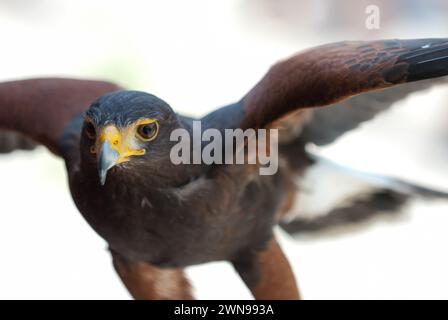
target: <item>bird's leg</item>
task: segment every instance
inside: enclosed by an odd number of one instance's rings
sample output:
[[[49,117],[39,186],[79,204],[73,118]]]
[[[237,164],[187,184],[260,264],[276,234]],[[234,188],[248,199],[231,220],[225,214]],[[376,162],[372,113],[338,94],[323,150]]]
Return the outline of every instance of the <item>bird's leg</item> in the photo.
[[[269,243],[265,250],[254,253],[244,253],[233,262],[234,267],[248,287],[251,291],[255,299],[264,300],[293,300],[300,299],[299,293],[295,278],[289,263],[278,243],[274,237]]]
[[[127,260],[115,253],[112,253],[114,267],[126,287],[134,299],[141,300],[189,300],[193,299],[191,292],[191,287],[189,282],[186,278],[182,269],[164,269],[156,267],[144,262],[133,262]]]

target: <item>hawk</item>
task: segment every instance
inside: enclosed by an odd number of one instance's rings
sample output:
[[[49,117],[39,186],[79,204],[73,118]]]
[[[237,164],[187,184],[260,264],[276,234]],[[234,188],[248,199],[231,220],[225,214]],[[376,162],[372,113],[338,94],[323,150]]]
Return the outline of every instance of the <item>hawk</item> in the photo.
[[[148,93],[124,90],[115,84],[97,81],[65,79],[34,79],[0,83],[0,129],[21,134],[16,140],[10,132],[3,151],[31,147],[28,139],[43,145],[65,161],[71,194],[79,211],[96,232],[107,241],[116,270],[132,296],[137,299],[191,299],[190,285],[183,272],[184,267],[214,261],[230,261],[256,299],[298,299],[299,294],[295,278],[288,262],[273,234],[273,227],[280,223],[292,206],[293,195],[298,191],[294,179],[314,164],[305,151],[305,143],[325,144],[386,108],[396,99],[421,88],[404,84],[448,75],[448,39],[421,39],[417,40],[386,40],[367,42],[343,42],[325,45],[305,51],[274,65],[260,82],[238,102],[216,110],[200,119],[203,130],[212,128],[221,132],[226,129],[252,129],[279,128],[279,169],[275,175],[260,175],[256,169],[260,164],[231,165],[227,164],[175,164],[170,161],[170,151],[174,144],[169,134],[179,128],[191,131],[193,119],[177,114],[165,101]],[[385,89],[397,92],[391,101],[361,106],[352,101],[375,96],[379,92],[367,93]],[[359,112],[352,112],[355,105]]]

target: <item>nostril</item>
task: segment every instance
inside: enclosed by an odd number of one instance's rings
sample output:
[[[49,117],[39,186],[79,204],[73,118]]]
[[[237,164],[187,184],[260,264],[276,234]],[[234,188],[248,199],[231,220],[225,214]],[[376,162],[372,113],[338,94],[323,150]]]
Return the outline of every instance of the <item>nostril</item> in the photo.
[[[113,142],[114,145],[118,145],[118,142],[120,141],[116,140]]]

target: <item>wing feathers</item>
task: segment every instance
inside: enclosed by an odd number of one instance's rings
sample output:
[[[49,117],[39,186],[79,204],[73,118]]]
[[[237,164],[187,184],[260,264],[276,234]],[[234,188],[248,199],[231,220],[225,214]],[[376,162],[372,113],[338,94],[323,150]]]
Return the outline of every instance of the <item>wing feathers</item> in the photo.
[[[420,39],[418,40],[388,40],[368,42],[344,42],[322,46],[306,51],[273,66],[263,79],[243,98],[243,106],[245,114],[241,122],[241,128],[254,128],[265,127],[270,123],[298,109],[324,106],[335,103],[361,93],[391,87],[398,84],[448,75],[448,39]]]
[[[0,129],[4,129],[19,132],[46,146],[53,152],[59,155],[58,142],[67,124],[72,120],[74,116],[86,110],[94,100],[105,93],[120,89],[117,85],[106,82],[82,80],[49,78],[50,79],[35,79],[0,83]]]
[[[379,91],[369,92],[327,107],[310,110],[311,114],[310,120],[305,123],[299,123],[295,126],[304,128],[301,133],[302,140],[306,142],[311,142],[317,145],[325,145],[333,142],[345,133],[356,128],[359,124],[372,119],[377,115],[393,106],[397,102],[407,97],[414,92],[420,92],[428,89],[434,85],[441,84],[448,84],[448,77],[438,78],[418,82],[410,83]]]
[[[31,150],[35,148],[35,144],[29,139],[18,133],[14,132],[4,131],[0,131],[0,153],[7,153],[11,152],[15,150]]]

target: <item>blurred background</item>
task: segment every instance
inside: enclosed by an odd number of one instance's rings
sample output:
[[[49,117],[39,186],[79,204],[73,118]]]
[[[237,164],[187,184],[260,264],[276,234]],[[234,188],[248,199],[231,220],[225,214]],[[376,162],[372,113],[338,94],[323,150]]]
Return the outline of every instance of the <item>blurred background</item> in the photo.
[[[0,0],[0,81],[45,76],[58,76],[103,79],[117,82],[125,87],[147,91],[164,98],[179,113],[200,116],[220,106],[240,99],[262,76],[271,64],[304,48],[329,42],[360,39],[448,37],[448,3],[444,0],[369,1],[359,0],[234,0],[218,1],[196,0],[120,1]],[[114,272],[104,241],[93,232],[74,207],[68,191],[63,163],[42,148],[30,153],[20,152],[0,156],[0,298],[84,298],[89,299],[102,298],[129,299],[128,294]],[[278,230],[279,237],[296,273],[304,299],[448,298],[448,256],[444,253],[448,238],[448,203],[441,201],[414,201],[402,214],[392,219],[378,219],[343,232],[324,233],[293,238]],[[442,86],[413,96],[396,105],[394,109],[340,139],[336,144],[320,150],[321,154],[352,168],[404,178],[440,190],[448,191],[448,107],[448,86]],[[249,293],[230,266],[224,263],[212,263],[187,270],[199,299],[250,299]],[[377,5],[380,10],[380,29],[368,30],[365,25],[367,5]]]

